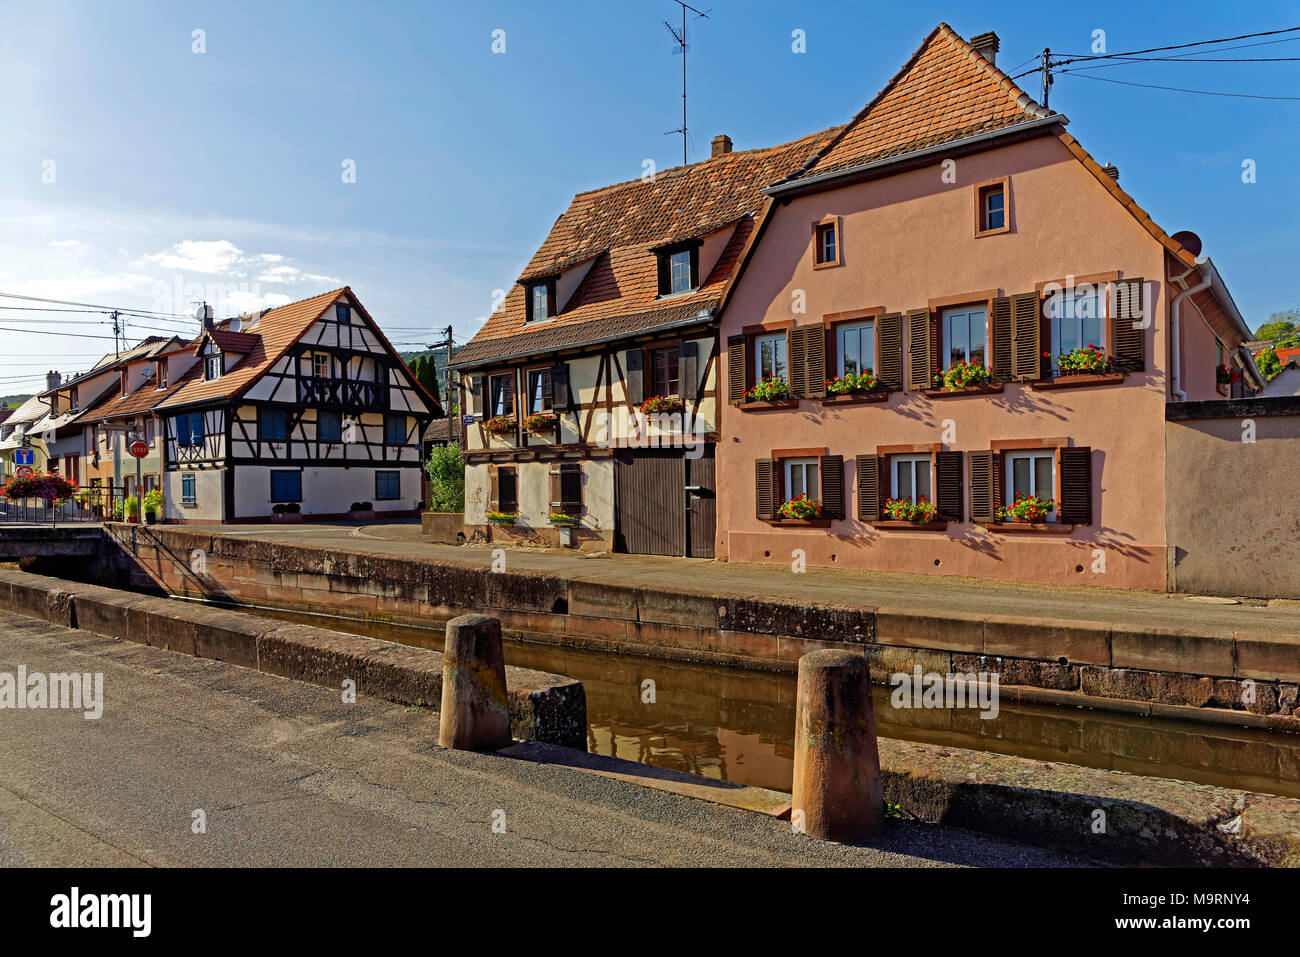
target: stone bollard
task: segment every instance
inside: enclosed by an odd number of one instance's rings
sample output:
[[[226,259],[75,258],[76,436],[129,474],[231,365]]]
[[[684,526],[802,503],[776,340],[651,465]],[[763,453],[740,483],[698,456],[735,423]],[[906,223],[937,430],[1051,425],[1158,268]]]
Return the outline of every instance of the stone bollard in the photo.
[[[876,729],[867,661],[862,655],[847,651],[820,650],[799,658],[792,805],[792,823],[805,833],[824,840],[851,842],[868,838],[878,831],[884,817]]]
[[[449,749],[486,751],[506,747],[512,743],[500,623],[498,619],[482,615],[466,615],[451,620],[446,627],[439,744]]]

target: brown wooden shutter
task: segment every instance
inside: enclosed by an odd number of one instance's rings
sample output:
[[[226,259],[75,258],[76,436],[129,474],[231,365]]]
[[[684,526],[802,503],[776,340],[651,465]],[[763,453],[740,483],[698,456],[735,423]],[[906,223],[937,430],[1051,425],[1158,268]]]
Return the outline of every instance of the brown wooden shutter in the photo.
[[[488,511],[500,511],[500,497],[498,468],[494,465],[488,465],[488,472],[489,483],[488,506]]]
[[[549,368],[549,376],[552,406],[556,410],[568,410],[571,406],[571,399],[569,389],[569,383],[568,368],[566,363],[559,363]]]
[[[640,348],[626,351],[624,364],[626,399],[631,405],[639,405],[644,399],[644,353]]]
[[[562,510],[561,506],[562,492],[561,485],[562,481],[561,474],[561,465],[557,463],[552,463],[549,468],[548,507],[550,512],[558,512]]]
[[[1012,315],[1012,376],[1019,379],[1036,379],[1041,376],[1042,358],[1041,327],[1040,322],[1041,310],[1038,292],[1015,295],[1011,297]]]
[[[857,516],[860,521],[869,522],[878,520],[880,513],[880,501],[879,484],[880,472],[879,457],[875,455],[860,455],[856,457]]]
[[[550,475],[551,485],[552,511],[559,511],[574,517],[580,516],[582,509],[582,472],[581,465],[577,463],[563,463],[552,466]]]
[[[1144,281],[1140,278],[1119,281],[1114,284],[1114,301],[1111,305],[1111,355],[1114,366],[1118,371],[1146,371],[1145,352],[1146,329],[1142,326],[1151,324],[1145,320]]]
[[[671,291],[670,258],[669,254],[664,252],[657,253],[657,282],[659,295],[669,295]]]
[[[983,450],[969,452],[970,470],[971,520],[978,523],[991,523],[994,519],[994,509],[997,503],[997,499],[994,488],[994,469],[993,465],[994,455],[992,451]]]
[[[756,517],[762,520],[773,520],[775,516],[775,505],[776,489],[774,471],[774,462],[770,459],[760,459],[755,461],[755,483]]]
[[[919,390],[929,388],[933,385],[932,345],[930,313],[928,309],[909,310],[907,314],[908,336],[908,389]]]
[[[678,352],[679,368],[679,393],[683,400],[688,402],[697,398],[699,390],[698,369],[698,343],[694,341],[685,341],[680,344]]]
[[[484,402],[486,391],[486,377],[482,375],[475,375],[470,377],[470,385],[468,406],[471,414],[482,416],[485,407]]]
[[[877,334],[878,356],[877,377],[882,385],[888,388],[899,389],[903,384],[903,332],[902,315],[898,313],[890,313],[879,316]]]
[[[962,465],[963,453],[956,451],[939,451],[935,455],[936,483],[937,487],[935,501],[938,514],[957,522],[963,521],[963,496]]]
[[[547,282],[547,317],[553,317],[558,314],[557,309],[556,281],[552,279]]]
[[[845,517],[843,460],[842,456],[828,456],[820,456],[820,476],[823,513],[826,518],[841,519]]]
[[[747,366],[746,351],[746,335],[736,335],[728,338],[727,344],[728,356],[728,396],[731,403],[736,404],[742,401],[746,388],[746,370]]]
[[[806,396],[806,346],[805,327],[795,327],[788,330],[788,383],[790,394],[797,397]]]
[[[1013,375],[1012,344],[1014,336],[1012,317],[1012,300],[1008,296],[993,300],[991,323],[992,347],[992,377],[1000,379],[1010,379]]]
[[[1092,500],[1091,447],[1071,447],[1058,450],[1061,472],[1061,489],[1060,520],[1065,523],[1081,525],[1092,524]]]
[[[515,373],[513,370],[503,377],[503,414],[510,416],[515,415]]]
[[[826,329],[821,325],[804,327],[805,367],[804,371],[805,395],[812,397],[820,397],[826,394],[825,384],[827,375],[826,358]]]

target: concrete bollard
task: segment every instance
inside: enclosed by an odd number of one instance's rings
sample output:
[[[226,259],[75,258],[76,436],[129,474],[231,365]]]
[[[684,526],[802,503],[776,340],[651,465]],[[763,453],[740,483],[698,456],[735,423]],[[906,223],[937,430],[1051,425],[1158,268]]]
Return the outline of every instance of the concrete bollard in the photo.
[[[792,805],[792,823],[806,834],[825,840],[851,842],[868,838],[878,831],[883,821],[883,803],[876,730],[867,660],[862,655],[840,650],[820,650],[799,658]]]
[[[449,749],[486,751],[506,747],[512,743],[500,623],[498,619],[482,615],[466,615],[451,620],[446,627],[439,744]]]

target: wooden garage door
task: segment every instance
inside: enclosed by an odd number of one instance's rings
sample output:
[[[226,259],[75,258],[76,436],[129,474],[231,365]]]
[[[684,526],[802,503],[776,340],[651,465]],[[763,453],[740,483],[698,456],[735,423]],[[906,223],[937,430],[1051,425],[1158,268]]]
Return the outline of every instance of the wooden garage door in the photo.
[[[616,458],[616,516],[615,547],[617,551],[640,554],[681,556],[685,554],[686,542],[684,457],[680,450],[621,450]]]
[[[689,511],[688,534],[688,548],[690,557],[713,558],[716,533],[716,494],[714,445],[707,445],[701,458],[686,460],[687,485],[695,487],[699,490],[687,497],[687,507]]]

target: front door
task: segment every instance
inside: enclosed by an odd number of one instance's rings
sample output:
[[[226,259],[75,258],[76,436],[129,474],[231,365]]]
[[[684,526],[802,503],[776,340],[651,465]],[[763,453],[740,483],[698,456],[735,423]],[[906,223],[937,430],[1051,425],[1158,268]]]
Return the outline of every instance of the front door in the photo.
[[[682,449],[623,449],[615,459],[615,485],[616,511],[615,550],[633,554],[703,557],[713,558],[716,521],[714,446],[708,445],[700,459],[688,459]]]

